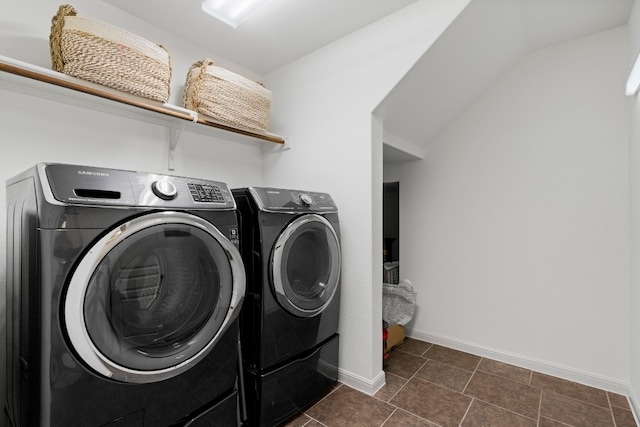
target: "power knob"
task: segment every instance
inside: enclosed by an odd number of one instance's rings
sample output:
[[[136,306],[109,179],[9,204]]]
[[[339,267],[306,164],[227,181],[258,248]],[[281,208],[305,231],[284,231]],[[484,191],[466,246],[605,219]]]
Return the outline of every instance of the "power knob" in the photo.
[[[300,197],[300,201],[306,206],[311,206],[313,202],[312,198],[309,195],[305,194],[301,194]]]
[[[155,195],[160,198],[164,200],[171,200],[177,197],[177,189],[173,183],[169,181],[164,180],[155,181],[152,185],[152,190]]]

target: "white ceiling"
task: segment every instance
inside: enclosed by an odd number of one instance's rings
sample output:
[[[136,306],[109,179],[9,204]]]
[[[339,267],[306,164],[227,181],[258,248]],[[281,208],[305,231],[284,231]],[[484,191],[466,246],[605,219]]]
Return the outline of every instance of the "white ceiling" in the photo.
[[[202,12],[200,0],[105,0],[105,2],[170,32],[255,73],[264,75],[298,58],[361,28],[417,0],[271,0],[235,29]]]
[[[388,96],[377,111],[383,120],[385,130],[398,140],[412,144],[420,151],[485,89],[520,58],[531,51],[585,36],[626,24],[634,0],[471,0],[470,4]],[[413,2],[426,0],[272,0],[235,30],[201,11],[201,0],[104,0],[110,4],[170,32],[255,73],[263,75],[367,25]],[[385,148],[385,161],[405,159],[402,151]]]

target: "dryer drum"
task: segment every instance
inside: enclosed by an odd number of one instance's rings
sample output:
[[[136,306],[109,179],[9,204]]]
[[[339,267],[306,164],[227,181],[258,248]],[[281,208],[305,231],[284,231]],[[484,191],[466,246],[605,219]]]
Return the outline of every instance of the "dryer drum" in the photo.
[[[172,377],[188,369],[205,356],[233,319],[244,290],[233,286],[244,273],[235,261],[240,258],[237,249],[214,226],[190,214],[174,212],[162,212],[139,217],[114,230],[98,240],[81,261],[71,279],[64,303],[65,326],[72,346],[82,360],[101,375],[125,382],[153,382]]]
[[[330,272],[331,258],[327,252],[328,243],[326,237],[317,233],[305,232],[296,238],[294,242],[291,244],[290,255],[287,261],[286,275],[295,295],[299,296],[302,300],[313,300],[322,296],[323,293],[327,291],[327,284],[330,279]]]
[[[141,366],[136,366],[136,358],[128,358],[127,346],[138,351],[143,351],[153,357],[168,357],[183,351],[183,343],[201,330],[212,313],[210,307],[217,307],[219,297],[222,292],[221,286],[229,277],[221,283],[220,274],[209,249],[201,240],[206,236],[196,237],[189,233],[167,237],[167,233],[153,232],[125,250],[113,249],[108,257],[116,260],[112,263],[102,260],[94,275],[95,286],[88,287],[85,303],[89,314],[101,312],[99,320],[87,323],[88,330],[99,350],[104,354],[110,354],[112,350],[101,329],[110,326],[124,347],[123,351],[112,356],[112,360],[125,366],[148,369],[149,361],[143,360]],[[110,325],[104,324],[108,318]],[[223,302],[228,306],[229,300]]]
[[[275,243],[272,255],[271,270],[273,285],[278,301],[288,311],[300,317],[312,317],[318,315],[330,304],[339,284],[341,265],[340,246],[338,238],[332,226],[324,217],[314,214],[310,214],[299,217],[291,222],[282,232]]]

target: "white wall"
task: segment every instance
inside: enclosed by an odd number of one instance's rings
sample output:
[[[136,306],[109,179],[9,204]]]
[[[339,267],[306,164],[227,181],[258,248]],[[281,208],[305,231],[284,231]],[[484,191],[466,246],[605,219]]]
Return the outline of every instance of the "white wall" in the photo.
[[[168,133],[165,127],[83,109],[0,89],[0,207],[0,280],[0,342],[4,342],[5,331],[5,252],[6,236],[5,189],[4,181],[38,162],[62,162],[164,173],[168,173]],[[262,184],[262,161],[261,144],[244,144],[214,139],[184,131],[181,136],[175,154],[175,169],[171,174],[213,179],[227,182],[231,187]],[[4,2],[0,16],[0,54],[44,67],[50,68],[48,45],[50,21],[60,3],[47,0],[27,2]],[[171,102],[180,105],[184,77],[191,63],[210,55],[177,39],[100,2],[85,0],[76,0],[73,4],[80,15],[118,25],[149,39],[164,44],[172,54],[174,75]],[[5,402],[4,363],[5,352],[1,350],[0,358],[0,401]]]
[[[630,266],[630,296],[629,300],[630,314],[630,332],[629,336],[630,344],[630,379],[632,400],[635,405],[636,414],[640,413],[640,366],[637,362],[640,358],[640,261],[640,207],[640,99],[636,96],[629,98],[630,130],[629,156],[630,180]],[[640,1],[635,1],[628,24],[630,45],[629,52],[629,64],[633,64],[640,49]]]
[[[342,380],[366,392],[372,392],[383,384],[381,328],[382,196],[382,131],[380,122],[372,117],[372,111],[466,5],[469,0],[421,0],[376,23],[312,53],[268,75],[265,83],[274,91],[273,120],[281,134],[291,139],[293,148],[289,151],[264,156],[264,180],[268,185],[326,191],[332,194],[339,208],[343,261],[342,278],[340,366]]]
[[[392,163],[383,163],[383,182],[387,183],[388,182],[398,182],[401,180],[403,167],[403,163],[399,162]]]
[[[405,164],[401,179],[401,267],[404,277],[410,279],[418,291],[417,312],[407,334],[438,341],[545,370],[550,373],[625,392],[629,374],[628,245],[629,221],[628,112],[623,90],[628,58],[628,35],[625,27],[533,52],[520,60],[433,141],[435,147],[424,160]]]

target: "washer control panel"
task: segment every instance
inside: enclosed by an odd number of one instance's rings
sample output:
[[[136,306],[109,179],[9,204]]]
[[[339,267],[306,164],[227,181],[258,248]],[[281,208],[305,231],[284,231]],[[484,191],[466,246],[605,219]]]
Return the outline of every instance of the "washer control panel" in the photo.
[[[166,208],[218,209],[222,210],[235,209],[235,202],[226,183],[215,181],[141,172],[60,164],[40,164],[40,173],[45,176],[50,188],[52,198],[60,202],[67,203],[89,205],[133,206],[152,206]]]
[[[261,210],[271,212],[337,212],[337,207],[330,195],[326,193],[284,189],[260,187],[250,187],[249,191],[257,203]]]

